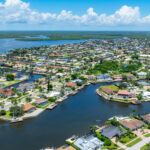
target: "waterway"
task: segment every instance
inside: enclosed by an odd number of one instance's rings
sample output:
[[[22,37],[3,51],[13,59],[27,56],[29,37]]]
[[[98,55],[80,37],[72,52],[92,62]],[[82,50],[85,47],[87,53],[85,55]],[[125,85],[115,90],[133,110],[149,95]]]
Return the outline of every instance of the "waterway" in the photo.
[[[86,40],[59,40],[43,41],[18,41],[12,38],[8,38],[6,39],[0,39],[0,54],[2,54],[6,53],[10,50],[21,48],[27,48],[34,47],[47,46],[56,45],[69,44],[83,42]]]
[[[76,95],[69,98],[63,103],[59,104],[54,110],[50,111],[46,111],[36,118],[29,120],[27,120],[23,123],[15,125],[11,125],[8,123],[4,122],[0,124],[0,149],[5,150],[10,150],[10,148],[13,150],[38,150],[50,146],[58,147],[64,144],[66,139],[75,134],[80,136],[88,132],[90,125],[99,124],[103,124],[106,120],[115,115],[118,116],[126,116],[131,113],[133,109],[136,109],[138,113],[150,112],[150,103],[144,103],[141,105],[131,105],[112,102],[107,101],[97,95],[94,91],[100,86],[105,84],[90,85],[81,91]]]
[[[51,146],[58,147],[64,144],[66,139],[73,135],[82,135],[88,132],[90,125],[99,124],[103,124],[106,120],[115,115],[120,116],[125,116],[130,114],[134,108],[140,113],[150,112],[150,103],[144,103],[141,105],[131,105],[112,102],[107,101],[97,95],[95,92],[98,87],[105,84],[98,84],[96,85],[91,85],[79,92],[77,95],[69,97],[66,101],[58,105],[54,110],[50,111],[46,111],[36,118],[24,121],[23,123],[15,124],[17,125],[12,125],[7,122],[0,122],[0,150],[39,150],[39,149]],[[36,47],[44,45],[51,46],[49,45],[76,43],[82,42],[85,40],[81,40],[47,41],[17,41],[14,39],[0,39],[0,54],[5,53],[12,49],[28,47]],[[32,82],[36,79],[42,77],[37,75],[32,78],[25,82]]]

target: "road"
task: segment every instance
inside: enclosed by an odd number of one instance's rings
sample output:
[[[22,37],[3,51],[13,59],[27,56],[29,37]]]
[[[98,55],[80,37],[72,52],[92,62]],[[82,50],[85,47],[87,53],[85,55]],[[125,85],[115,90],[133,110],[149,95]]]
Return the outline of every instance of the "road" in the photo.
[[[150,137],[149,137],[147,138],[146,138],[141,141],[135,145],[129,148],[126,148],[126,150],[141,150],[139,149],[145,145],[150,142]]]

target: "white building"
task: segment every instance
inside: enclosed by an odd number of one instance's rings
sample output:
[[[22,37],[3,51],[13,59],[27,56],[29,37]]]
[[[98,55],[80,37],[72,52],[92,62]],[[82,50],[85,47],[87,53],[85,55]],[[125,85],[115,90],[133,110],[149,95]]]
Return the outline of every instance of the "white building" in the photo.
[[[104,146],[104,142],[103,142],[96,137],[95,137],[92,135],[88,136],[85,136],[77,139],[74,143],[75,147],[76,146],[81,150],[98,150],[102,147]]]

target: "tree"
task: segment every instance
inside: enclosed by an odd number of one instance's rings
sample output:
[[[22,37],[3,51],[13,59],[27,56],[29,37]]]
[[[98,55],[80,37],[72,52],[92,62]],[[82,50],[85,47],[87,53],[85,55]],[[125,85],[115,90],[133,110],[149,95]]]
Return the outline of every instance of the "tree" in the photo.
[[[137,95],[138,100],[142,100],[143,99],[142,94],[143,93],[141,93]]]
[[[19,117],[17,116],[22,116],[24,112],[23,113],[23,108],[18,106],[14,106],[10,108],[10,115],[12,116]]]
[[[139,59],[139,55],[135,54],[136,55],[132,55],[131,58],[134,59]]]
[[[2,116],[6,115],[6,111],[5,110],[1,110],[0,112],[0,116]]]
[[[115,126],[118,126],[119,124],[119,123],[115,117],[111,120],[111,124]]]
[[[90,130],[94,133],[96,132],[97,128],[95,125],[91,125],[93,126],[90,126]]]
[[[13,81],[15,78],[16,77],[12,74],[7,74],[6,79],[8,81]]]
[[[127,85],[121,82],[119,85],[120,90],[121,89],[123,89],[127,88]]]
[[[122,76],[122,79],[125,81],[127,81],[127,77],[124,73]]]
[[[26,100],[26,102],[31,102],[32,101],[31,97],[27,97]]]
[[[104,146],[110,146],[111,145],[111,141],[107,139],[105,139],[104,144]]]
[[[47,87],[47,91],[49,91],[47,92],[52,91],[53,87],[51,83],[50,85],[50,75],[48,78]]]
[[[57,100],[55,98],[51,97],[50,97],[47,99],[51,102],[55,102]]]
[[[75,73],[71,75],[72,80],[73,80],[77,79],[77,75],[78,77],[77,73]]]

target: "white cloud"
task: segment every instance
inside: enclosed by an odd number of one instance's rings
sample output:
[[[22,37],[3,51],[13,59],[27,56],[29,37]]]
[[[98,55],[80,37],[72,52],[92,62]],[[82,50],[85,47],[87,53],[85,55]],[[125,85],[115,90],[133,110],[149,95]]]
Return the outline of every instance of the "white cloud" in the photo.
[[[140,17],[140,12],[139,7],[135,7],[123,6],[112,14],[111,15],[103,14],[99,14],[95,12],[94,12],[93,8],[89,8],[85,14],[81,15],[76,15],[74,14],[70,11],[63,10],[58,14],[48,12],[46,13],[41,13],[37,11],[30,8],[30,4],[22,1],[23,0],[6,0],[4,3],[0,3],[0,23],[3,24],[15,23],[34,24],[55,24],[55,23],[59,24],[63,23],[77,25],[84,25],[88,26],[92,25],[99,26],[105,25],[109,26],[126,25],[141,25],[146,24],[146,25],[150,24],[150,15],[144,17]]]

